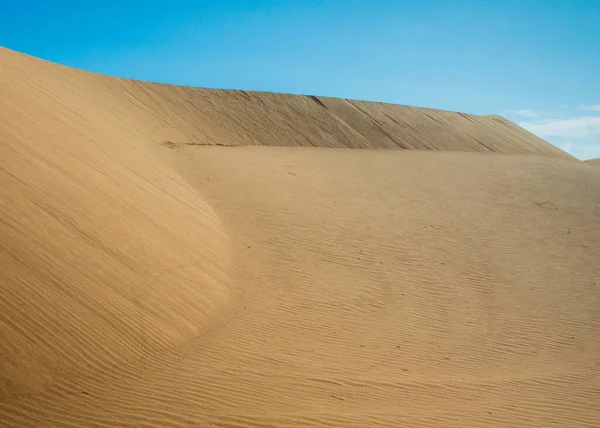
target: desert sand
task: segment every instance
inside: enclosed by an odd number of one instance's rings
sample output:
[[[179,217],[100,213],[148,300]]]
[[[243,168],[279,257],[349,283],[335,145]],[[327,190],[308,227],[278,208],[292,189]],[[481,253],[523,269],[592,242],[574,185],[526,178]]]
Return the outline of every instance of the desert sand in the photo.
[[[595,158],[597,159],[592,159],[585,161],[591,165],[596,166],[600,166],[600,158]]]
[[[0,426],[7,427],[565,427],[599,427],[600,416],[600,169],[590,167],[503,118],[330,98],[188,88],[118,79],[64,67],[0,48]]]

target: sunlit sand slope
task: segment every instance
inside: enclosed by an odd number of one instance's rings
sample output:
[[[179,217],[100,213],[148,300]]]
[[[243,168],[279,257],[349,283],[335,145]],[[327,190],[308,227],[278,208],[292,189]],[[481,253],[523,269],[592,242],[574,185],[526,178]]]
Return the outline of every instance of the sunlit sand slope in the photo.
[[[252,427],[317,426],[340,427],[597,427],[600,419],[600,227],[600,173],[500,118],[485,118],[404,107],[282,95],[200,90],[125,81],[66,68],[0,49],[0,426],[79,427]],[[204,147],[210,144],[339,147]],[[357,147],[405,147],[423,150],[351,150]],[[420,113],[431,114],[443,124],[432,126]],[[402,123],[411,123],[412,131],[401,132]]]

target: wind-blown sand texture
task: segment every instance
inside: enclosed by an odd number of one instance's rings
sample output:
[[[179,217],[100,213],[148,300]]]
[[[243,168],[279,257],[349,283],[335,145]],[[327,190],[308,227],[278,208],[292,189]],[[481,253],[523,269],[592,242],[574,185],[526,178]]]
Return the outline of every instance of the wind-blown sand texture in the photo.
[[[289,427],[599,427],[600,419],[600,172],[502,118],[328,98],[186,88],[111,78],[56,65],[0,48],[0,427]]]

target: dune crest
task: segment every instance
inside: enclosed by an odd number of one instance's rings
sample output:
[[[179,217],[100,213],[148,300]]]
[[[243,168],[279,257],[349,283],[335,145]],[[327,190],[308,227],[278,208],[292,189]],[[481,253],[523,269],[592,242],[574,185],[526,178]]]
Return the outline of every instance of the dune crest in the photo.
[[[574,159],[564,152],[500,116],[478,116],[446,111],[397,105],[320,97],[182,87],[114,78],[72,69],[0,48],[3,85],[24,86],[28,92],[59,100],[63,108],[60,115],[87,122],[91,129],[98,131],[99,119],[111,119],[116,135],[134,135],[149,142],[176,145],[199,145],[244,146],[248,145],[356,148],[376,148],[540,154]]]

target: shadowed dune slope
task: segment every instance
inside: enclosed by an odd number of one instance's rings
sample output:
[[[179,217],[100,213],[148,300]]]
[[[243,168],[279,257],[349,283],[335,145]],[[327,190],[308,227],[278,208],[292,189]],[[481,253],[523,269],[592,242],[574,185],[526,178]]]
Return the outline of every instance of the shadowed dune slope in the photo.
[[[227,286],[228,244],[216,214],[179,176],[136,145],[142,141],[136,134],[113,124],[113,117],[87,103],[69,90],[69,69],[62,78],[51,78],[53,92],[30,76],[40,76],[34,67],[27,76],[22,69],[13,74],[3,62],[0,71],[0,384],[0,399],[38,392],[58,378],[143,357],[149,351],[178,343],[200,332],[226,303],[229,297]],[[94,118],[93,122],[77,113],[78,109]],[[195,283],[200,277],[206,286],[199,289]]]
[[[79,71],[0,49],[0,427],[58,427],[314,427],[596,427],[600,418],[600,264],[600,170],[579,162],[501,118],[472,116],[408,107],[321,98],[195,89],[128,81]],[[424,150],[349,150],[358,147],[432,149]]]
[[[96,129],[103,124],[100,120],[110,120],[119,132],[125,130],[144,135],[146,142],[180,145],[216,145],[235,146],[244,145],[422,149],[456,151],[477,151],[507,153],[532,153],[571,158],[564,152],[499,116],[477,116],[445,111],[378,103],[326,98],[240,91],[211,90],[158,84],[113,78],[68,68],[0,48],[0,75],[4,89],[16,97],[23,97],[22,92],[59,103],[62,108],[58,113]]]

